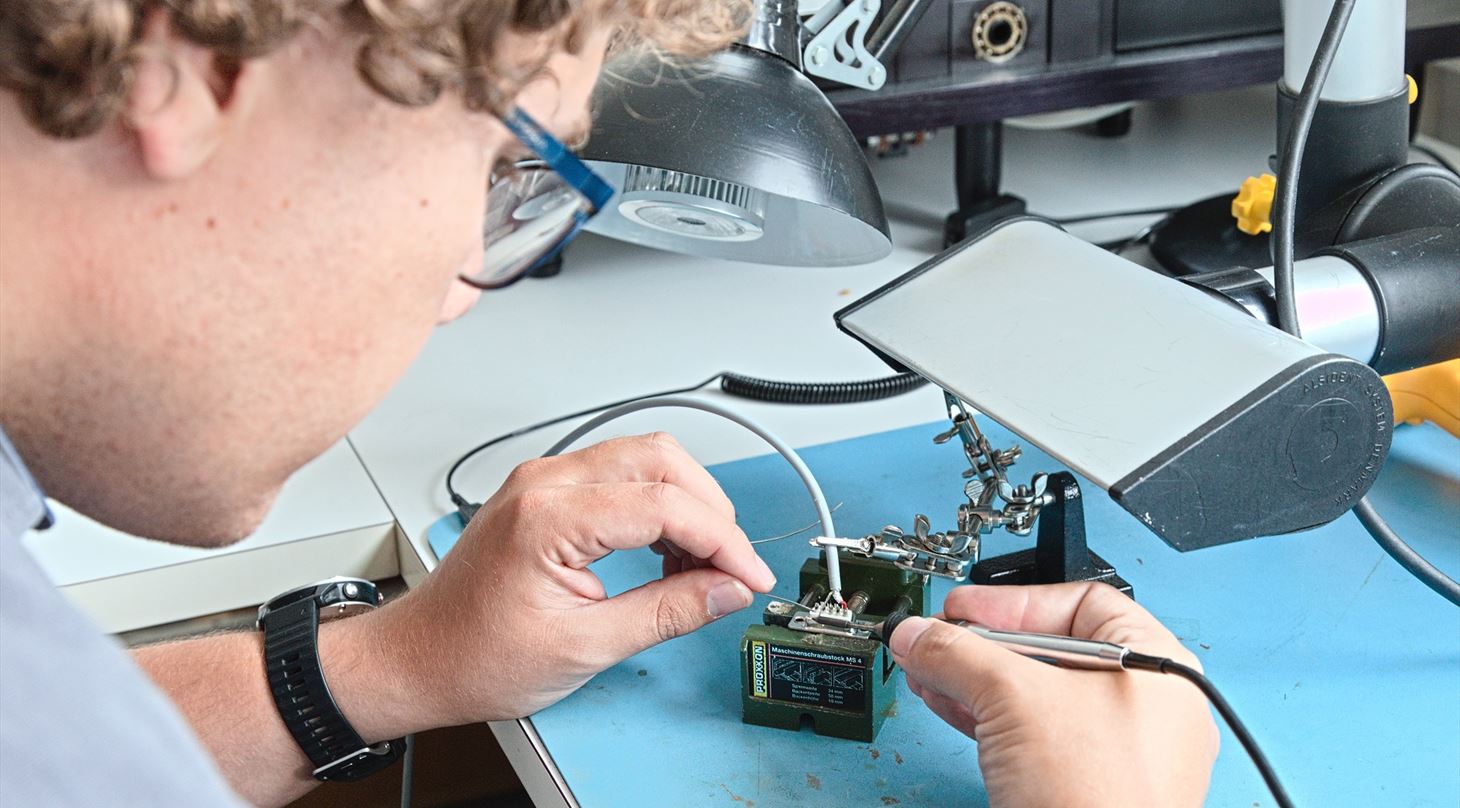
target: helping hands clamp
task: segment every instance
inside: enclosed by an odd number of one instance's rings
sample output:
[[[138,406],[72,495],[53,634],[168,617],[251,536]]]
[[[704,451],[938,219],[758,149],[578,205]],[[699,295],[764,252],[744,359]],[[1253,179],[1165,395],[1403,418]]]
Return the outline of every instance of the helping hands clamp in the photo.
[[[1030,535],[1042,508],[1052,503],[1047,474],[1036,474],[1028,485],[1010,483],[1006,471],[1023,453],[1018,445],[1005,449],[994,449],[960,399],[945,391],[945,399],[952,428],[934,438],[934,443],[943,444],[957,436],[971,467],[963,472],[967,502],[959,506],[956,530],[932,533],[930,520],[923,514],[916,515],[911,536],[893,524],[885,527],[878,533],[860,538],[816,537],[810,543],[820,548],[835,547],[858,556],[888,560],[901,569],[963,581],[979,560],[981,536],[1002,528],[1018,536]]]

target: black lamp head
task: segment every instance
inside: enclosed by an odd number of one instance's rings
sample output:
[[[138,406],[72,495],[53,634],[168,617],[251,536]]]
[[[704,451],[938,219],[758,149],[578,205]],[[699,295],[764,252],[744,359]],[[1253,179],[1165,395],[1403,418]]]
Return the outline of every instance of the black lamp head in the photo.
[[[705,60],[680,65],[643,53],[608,64],[594,96],[594,131],[582,155],[618,192],[587,229],[610,237],[686,254],[767,264],[815,266],[853,265],[878,260],[891,252],[889,231],[881,200],[861,147],[823,93],[786,58],[750,45],[738,44]]]

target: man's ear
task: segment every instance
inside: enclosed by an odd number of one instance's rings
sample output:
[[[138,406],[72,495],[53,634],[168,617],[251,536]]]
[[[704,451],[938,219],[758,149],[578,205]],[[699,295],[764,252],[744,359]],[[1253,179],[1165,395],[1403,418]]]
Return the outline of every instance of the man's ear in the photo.
[[[137,144],[144,169],[156,179],[177,179],[191,175],[211,158],[221,141],[237,95],[236,87],[250,67],[246,65],[220,70],[214,52],[188,42],[176,33],[164,9],[155,7],[148,11],[127,108],[127,121]]]

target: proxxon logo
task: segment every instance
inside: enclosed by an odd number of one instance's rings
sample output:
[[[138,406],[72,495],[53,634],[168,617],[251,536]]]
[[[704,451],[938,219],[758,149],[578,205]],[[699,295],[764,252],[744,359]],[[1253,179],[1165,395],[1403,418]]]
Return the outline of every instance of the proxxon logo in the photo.
[[[758,697],[768,697],[767,655],[765,643],[761,641],[751,641],[751,661],[752,695]]]

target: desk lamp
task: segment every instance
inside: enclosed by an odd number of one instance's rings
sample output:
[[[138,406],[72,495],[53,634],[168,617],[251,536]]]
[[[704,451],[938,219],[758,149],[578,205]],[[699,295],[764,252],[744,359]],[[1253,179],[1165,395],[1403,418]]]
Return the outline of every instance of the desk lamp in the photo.
[[[674,252],[739,261],[780,265],[831,266],[869,263],[890,254],[892,244],[882,202],[859,143],[808,74],[873,90],[887,78],[881,59],[893,52],[929,4],[921,0],[898,0],[875,26],[880,0],[796,4],[793,0],[758,0],[753,25],[739,43],[704,60],[686,64],[667,63],[651,54],[634,54],[608,64],[594,98],[595,128],[581,155],[616,188],[617,195],[587,227],[595,233]]]

